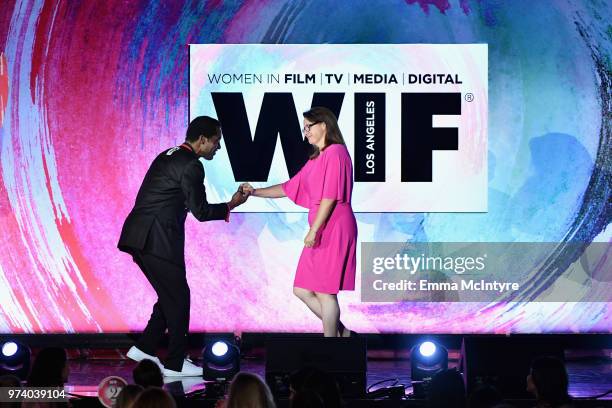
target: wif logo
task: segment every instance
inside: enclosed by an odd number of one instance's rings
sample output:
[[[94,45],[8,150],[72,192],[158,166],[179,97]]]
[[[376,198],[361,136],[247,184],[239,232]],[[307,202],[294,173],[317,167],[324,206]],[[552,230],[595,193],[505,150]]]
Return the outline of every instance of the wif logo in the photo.
[[[309,146],[303,137],[292,93],[264,93],[255,133],[251,135],[250,126],[242,93],[211,92],[216,113],[222,124],[225,143],[235,181],[268,181],[277,139],[281,144],[289,177],[295,175],[308,159]],[[458,128],[432,128],[432,115],[461,115],[461,95],[457,93],[401,93],[401,182],[432,182],[432,151],[437,150],[458,150]],[[354,99],[355,142],[355,182],[385,182],[385,134],[386,122],[384,93],[355,93]],[[328,107],[340,119],[345,93],[315,93],[311,105]]]

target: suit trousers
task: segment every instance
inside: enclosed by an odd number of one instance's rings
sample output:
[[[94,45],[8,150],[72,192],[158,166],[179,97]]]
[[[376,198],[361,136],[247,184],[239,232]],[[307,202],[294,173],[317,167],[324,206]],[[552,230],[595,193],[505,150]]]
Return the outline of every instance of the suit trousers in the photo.
[[[164,368],[176,371],[181,371],[187,348],[187,336],[189,328],[190,308],[190,290],[186,278],[186,271],[184,266],[180,266],[151,254],[140,251],[136,251],[133,255],[134,261],[140,268],[154,289],[158,297],[147,325],[136,346],[142,351],[153,356],[167,328],[169,337],[168,353],[164,363]]]

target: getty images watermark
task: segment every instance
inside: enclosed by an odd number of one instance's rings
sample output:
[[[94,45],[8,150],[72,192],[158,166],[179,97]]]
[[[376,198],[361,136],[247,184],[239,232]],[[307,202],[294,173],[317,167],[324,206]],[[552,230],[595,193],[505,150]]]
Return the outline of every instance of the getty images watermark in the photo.
[[[612,300],[612,247],[608,242],[580,243],[576,242],[560,243],[366,243],[361,246],[361,278],[362,302],[428,301],[453,302],[495,302],[502,301],[525,302],[607,302]]]

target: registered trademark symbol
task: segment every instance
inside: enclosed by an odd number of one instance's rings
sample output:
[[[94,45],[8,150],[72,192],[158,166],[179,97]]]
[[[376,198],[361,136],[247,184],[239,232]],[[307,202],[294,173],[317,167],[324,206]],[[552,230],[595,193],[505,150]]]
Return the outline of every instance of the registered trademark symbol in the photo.
[[[465,100],[468,102],[472,102],[474,99],[474,95],[471,93],[466,93],[465,96]]]

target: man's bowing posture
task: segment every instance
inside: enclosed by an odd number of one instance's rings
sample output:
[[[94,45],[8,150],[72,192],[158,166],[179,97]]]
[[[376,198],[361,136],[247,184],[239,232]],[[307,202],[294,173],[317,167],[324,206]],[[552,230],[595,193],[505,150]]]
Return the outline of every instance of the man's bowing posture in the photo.
[[[204,171],[199,156],[211,161],[220,148],[221,130],[218,120],[205,116],[201,116],[194,119],[188,126],[185,142],[179,146],[168,149],[157,156],[148,170],[138,193],[134,207],[125,220],[118,246],[119,250],[130,253],[159,296],[147,325],[139,341],[128,352],[128,357],[137,361],[147,358],[156,362],[167,376],[202,376],[203,369],[195,365],[186,357],[190,310],[190,291],[186,278],[184,251],[185,234],[184,225],[188,211],[199,221],[220,220],[228,221],[230,210],[245,202],[248,196],[237,191],[228,203],[208,204],[204,184]],[[167,329],[169,334],[168,354],[163,366],[155,355],[158,344]]]

